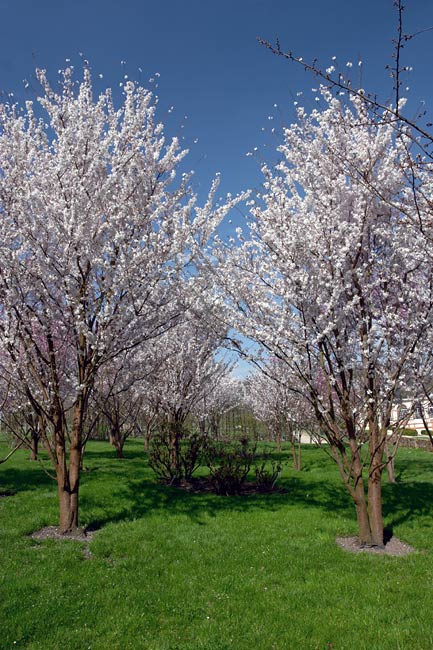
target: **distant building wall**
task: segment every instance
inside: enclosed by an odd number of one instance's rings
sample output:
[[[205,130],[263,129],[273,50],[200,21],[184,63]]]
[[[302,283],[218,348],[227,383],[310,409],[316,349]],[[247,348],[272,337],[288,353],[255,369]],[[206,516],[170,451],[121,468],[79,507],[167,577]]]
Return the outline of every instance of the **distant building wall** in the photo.
[[[427,424],[430,430],[433,430],[433,406],[426,400],[418,403],[414,405],[413,401],[409,400],[402,400],[401,403],[394,405],[391,415],[391,423],[404,420],[405,416],[409,416],[404,426],[406,428],[415,429],[419,433],[426,429],[422,416],[423,412]]]

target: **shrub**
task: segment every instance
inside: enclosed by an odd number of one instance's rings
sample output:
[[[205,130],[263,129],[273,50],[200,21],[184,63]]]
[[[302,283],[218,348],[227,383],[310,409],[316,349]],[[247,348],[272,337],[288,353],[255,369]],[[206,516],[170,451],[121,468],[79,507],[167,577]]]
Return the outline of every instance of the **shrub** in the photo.
[[[165,424],[150,438],[148,448],[148,463],[159,479],[173,483],[183,479],[187,480],[191,479],[193,473],[199,467],[201,460],[205,439],[203,435],[189,430],[185,427],[177,427],[175,432],[170,424]]]
[[[266,492],[273,490],[281,474],[283,466],[281,462],[273,460],[269,462],[265,459],[260,464],[256,464],[254,468],[257,488],[261,491]]]
[[[403,429],[401,433],[405,436],[416,436],[418,435],[418,431],[416,429],[406,428],[404,429]]]
[[[220,441],[211,441],[207,444],[205,457],[205,461],[210,473],[210,481],[216,493],[223,495],[233,495],[239,493],[247,477],[255,458],[257,444],[255,440],[244,437],[238,440]]]

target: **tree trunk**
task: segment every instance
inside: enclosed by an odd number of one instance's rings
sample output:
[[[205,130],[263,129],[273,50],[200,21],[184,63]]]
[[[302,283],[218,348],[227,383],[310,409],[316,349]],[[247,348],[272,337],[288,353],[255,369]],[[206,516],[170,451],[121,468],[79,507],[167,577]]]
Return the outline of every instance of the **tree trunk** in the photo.
[[[115,448],[116,452],[116,458],[121,459],[124,457],[123,454],[124,439],[117,427],[112,427],[109,432],[109,441],[111,445]]]
[[[428,436],[430,441],[431,449],[433,452],[433,436],[430,428],[426,418],[424,408],[421,408],[421,411],[423,423],[425,430]]]
[[[80,459],[76,457],[76,452],[72,453],[75,457],[68,473],[66,458],[66,451],[60,440],[57,445],[57,460],[56,471],[58,488],[60,517],[59,515],[59,532],[63,534],[74,531],[78,526],[78,490],[79,484],[78,480],[79,474]]]
[[[200,418],[198,423],[200,435],[203,436],[206,434],[206,419],[204,418]]]
[[[292,454],[293,462],[293,466],[296,471],[301,471],[301,445],[300,440],[298,441],[295,434],[292,434],[291,439]]]
[[[275,428],[275,441],[277,444],[277,450],[280,455],[281,453],[281,426],[278,424]]]
[[[357,517],[359,542],[361,546],[373,546],[373,540],[365,492],[363,480],[361,478],[358,482],[355,488],[355,492],[354,499]]]
[[[273,430],[271,426],[266,425],[268,437],[268,441],[271,442],[275,441],[274,440]]]
[[[211,437],[215,440],[219,440],[220,438],[220,427],[221,429],[220,420],[221,418],[217,416],[211,416],[210,423],[210,431]]]
[[[281,430],[278,426],[275,432],[276,441],[276,445],[278,453],[281,453],[282,448],[281,439]]]
[[[32,431],[31,435],[30,450],[30,455],[29,460],[32,461],[38,461],[38,457],[39,435],[37,431],[33,430]]]
[[[124,440],[122,440],[118,439],[117,441],[116,439],[115,449],[116,447],[116,455],[118,459],[123,459],[124,457],[123,452]]]
[[[78,528],[78,488],[72,493],[68,485],[58,477],[58,487],[60,511],[59,532],[62,534],[66,534],[72,532]]]
[[[81,450],[80,461],[80,472],[83,471],[84,471],[84,454],[85,448],[84,446]]]
[[[59,497],[60,505],[60,517],[59,532],[62,534],[72,532],[78,528],[79,521],[78,517],[79,511],[79,485],[81,461],[81,446],[73,441],[71,445],[69,457],[69,472],[65,466],[65,471],[60,471],[57,476],[58,480]]]
[[[383,460],[384,448],[386,440],[386,433],[380,432],[377,423],[370,420],[369,426],[370,432],[370,438],[369,442],[370,450],[370,461],[368,485],[368,504],[370,524],[372,533],[372,544],[380,547],[384,546],[383,518],[382,511],[382,482]]]
[[[331,451],[336,461],[340,471],[341,476],[354,502],[357,516],[359,542],[361,546],[371,546],[374,544],[363,476],[363,465],[360,456],[360,451],[355,439],[350,439],[351,459],[347,458],[344,447],[339,448],[331,445]]]
[[[394,433],[390,436],[386,435],[384,443],[384,448],[387,460],[386,467],[388,478],[388,482],[392,484],[396,483],[395,474],[395,460],[396,446],[399,442],[396,432],[392,432]]]
[[[181,437],[180,428],[181,424],[177,421],[175,421],[170,424],[170,439],[169,444],[170,466],[170,471],[173,479],[179,478],[180,468],[180,435]]]
[[[79,485],[82,451],[83,402],[81,400],[76,403],[74,411],[71,440],[69,452],[69,468],[68,465],[64,421],[60,408],[55,423],[56,459],[56,471],[58,487],[60,516],[59,521],[59,531],[61,535],[72,532],[78,528],[79,520]]]
[[[391,457],[390,457],[387,463],[387,467],[388,481],[389,483],[394,484],[396,483],[395,472],[395,457],[393,456]]]
[[[383,548],[384,544],[383,519],[382,512],[382,495],[381,474],[381,470],[375,469],[369,479],[368,486],[368,500],[369,516],[372,534],[372,544]]]

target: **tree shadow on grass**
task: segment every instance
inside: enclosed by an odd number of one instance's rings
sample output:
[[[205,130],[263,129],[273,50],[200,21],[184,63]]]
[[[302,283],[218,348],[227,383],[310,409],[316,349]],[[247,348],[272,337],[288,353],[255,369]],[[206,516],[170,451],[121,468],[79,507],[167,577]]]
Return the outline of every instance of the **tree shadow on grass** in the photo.
[[[433,517],[433,483],[431,479],[433,475],[433,454],[413,449],[400,449],[396,459],[396,484],[384,484],[383,491],[383,513],[390,526],[394,526],[415,520],[422,517]]]
[[[399,451],[405,451],[404,455],[398,455],[396,461],[396,477],[397,483],[407,480],[411,480],[415,477],[419,480],[425,477],[428,481],[433,475],[433,454],[422,451],[404,449]],[[416,457],[407,457],[412,453],[416,453]]]
[[[191,492],[184,489],[159,483],[153,478],[142,478],[142,467],[137,464],[135,476],[122,481],[120,509],[114,509],[92,519],[91,529],[100,528],[106,524],[143,518],[159,512],[164,512],[170,515],[186,515],[197,523],[204,524],[212,517],[224,512],[277,511],[288,506],[319,509],[326,513],[336,513],[355,521],[354,506],[350,497],[336,476],[333,480],[324,480],[323,475],[316,478],[307,471],[282,479],[277,486],[283,490],[262,494],[249,494],[237,496],[220,496],[210,492]],[[402,523],[424,516],[433,517],[433,483],[425,481],[409,481],[390,485],[385,483],[383,493],[383,513],[389,530]],[[98,507],[97,498],[89,494],[83,504],[90,512]],[[414,476],[417,467],[415,458],[412,467],[407,467],[407,476]],[[316,463],[308,469],[314,470]]]
[[[7,492],[14,494],[25,491],[33,490],[36,488],[42,488],[54,486],[56,485],[55,481],[51,478],[39,467],[29,462],[29,469],[22,469],[11,467],[0,470],[0,493]]]
[[[125,445],[123,452],[125,458],[119,459],[116,456],[116,451],[114,447],[108,447],[106,442],[103,442],[104,448],[100,449],[94,449],[95,442],[94,441],[91,449],[86,448],[84,455],[84,464],[91,462],[102,460],[105,461],[112,461],[122,463],[122,461],[135,460],[139,460],[144,461],[146,456],[143,448],[136,445],[130,446]]]
[[[275,511],[290,506],[308,509],[319,509],[326,513],[337,513],[351,520],[355,519],[353,504],[338,476],[334,475],[332,466],[327,467],[317,454],[310,454],[303,471],[281,479],[277,486],[284,490],[263,494],[251,494],[239,496],[219,496],[209,492],[190,492],[184,489],[157,483],[147,466],[143,449],[137,445],[131,445],[126,451],[124,460],[115,459],[114,448],[86,449],[85,459],[87,470],[82,473],[81,512],[84,521],[89,521],[89,528],[95,530],[109,523],[128,521],[164,512],[168,515],[184,515],[201,524],[223,512]],[[389,486],[385,482],[383,508],[385,518],[390,527],[424,516],[433,517],[433,483],[427,480],[409,481],[413,477],[429,477],[432,468],[433,456],[416,454],[416,458],[404,457],[397,465],[397,478],[406,480]],[[19,467],[0,467],[0,491],[14,494],[24,491],[50,488],[56,495],[56,483],[36,464],[27,462]]]
[[[147,466],[144,451],[140,445],[132,445],[125,448],[125,460],[115,459],[115,451],[105,444],[89,446],[84,455],[85,469],[82,473],[80,497],[82,521],[88,522],[88,529],[95,530],[109,523],[127,521],[150,516],[155,513],[165,512],[169,515],[184,515],[201,524],[223,512],[274,511],[290,506],[306,508],[319,508],[327,512],[347,512],[348,517],[353,516],[353,509],[349,498],[339,481],[323,481],[323,476],[312,477],[307,470],[282,479],[277,485],[277,491],[263,494],[250,494],[239,496],[219,496],[209,492],[190,492],[184,489],[158,483]],[[0,468],[0,491],[15,493],[40,489],[52,489],[54,498],[57,491],[56,482],[47,475],[38,464],[25,463],[18,467]]]
[[[327,511],[352,513],[351,503],[343,488],[289,477],[280,483],[282,489],[270,493],[233,496],[223,496],[208,492],[191,492],[182,488],[161,484],[151,480],[134,480],[123,486],[121,496],[123,506],[116,512],[111,511],[93,518],[88,528],[95,531],[107,524],[138,519],[157,513],[163,512],[169,515],[184,515],[189,517],[196,523],[204,525],[210,517],[215,517],[224,512],[276,511],[289,505],[305,508],[319,508]],[[91,494],[87,494],[83,506],[90,511],[98,508],[98,500]]]
[[[413,481],[411,482],[399,483],[384,486],[383,512],[384,516],[392,527],[411,521],[424,516],[433,517],[433,487],[432,483],[423,481]]]

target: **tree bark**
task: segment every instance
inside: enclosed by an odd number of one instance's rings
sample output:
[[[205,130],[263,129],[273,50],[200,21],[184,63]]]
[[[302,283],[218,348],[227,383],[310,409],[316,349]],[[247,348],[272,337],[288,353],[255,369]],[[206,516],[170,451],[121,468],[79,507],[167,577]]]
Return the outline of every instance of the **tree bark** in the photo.
[[[58,485],[59,505],[59,531],[62,535],[73,531],[78,527],[78,483],[75,481],[74,489],[72,489],[70,473],[68,472],[65,449],[60,449],[60,444],[57,449],[57,458],[58,462],[56,468],[57,481]]]
[[[69,451],[69,468],[68,463],[64,423],[61,410],[59,409],[55,422],[56,466],[59,500],[59,533],[64,534],[72,532],[78,528],[79,522],[78,514],[79,510],[79,490],[82,448],[83,403],[81,399],[75,406],[73,420],[71,440]]]
[[[360,456],[360,451],[357,443],[355,439],[350,440],[351,455],[350,459],[346,457],[346,453],[343,447],[331,446],[331,450],[339,468],[341,476],[355,505],[357,518],[359,542],[361,546],[371,546],[374,544],[373,539],[367,498],[363,476],[363,465]]]
[[[380,547],[384,546],[383,516],[382,511],[382,482],[383,460],[384,448],[386,440],[386,433],[381,432],[376,422],[370,421],[369,425],[370,431],[370,438],[369,442],[370,448],[370,463],[368,483],[368,504],[370,524],[372,533],[372,544]]]
[[[277,426],[275,432],[276,445],[278,453],[281,453],[282,448],[281,441],[281,430],[280,426]]]
[[[359,542],[361,546],[373,546],[373,540],[365,492],[363,480],[361,478],[356,485],[354,499],[357,517]]]
[[[123,451],[124,441],[122,440],[116,440],[115,449],[116,447],[116,455],[118,459],[122,459],[124,458]]]
[[[68,481],[62,481],[60,476],[58,478],[58,487],[60,510],[59,532],[62,534],[66,534],[72,532],[78,528],[78,487],[73,493],[68,485]]]
[[[298,437],[295,431],[291,426],[289,430],[289,435],[293,464],[293,468],[297,471],[301,471],[301,442],[300,433]]]
[[[169,433],[170,437],[169,444],[170,466],[171,475],[173,479],[178,478],[180,473],[180,447],[181,427],[181,423],[176,419],[169,425],[170,429]]]
[[[395,472],[395,457],[393,456],[391,457],[390,457],[387,463],[387,467],[388,481],[389,483],[394,484],[396,483]]]
[[[109,441],[111,445],[115,448],[116,452],[116,456],[119,460],[123,458],[123,449],[125,440],[124,440],[122,435],[119,430],[115,427],[110,429],[109,436]]]
[[[30,448],[30,455],[29,460],[32,461],[37,461],[38,459],[38,455],[39,437],[38,432],[34,430],[32,430]]]

